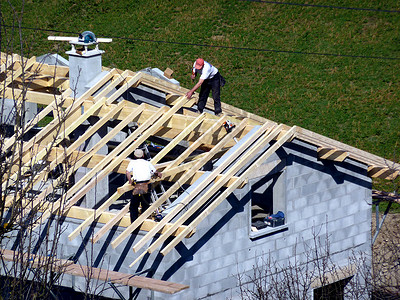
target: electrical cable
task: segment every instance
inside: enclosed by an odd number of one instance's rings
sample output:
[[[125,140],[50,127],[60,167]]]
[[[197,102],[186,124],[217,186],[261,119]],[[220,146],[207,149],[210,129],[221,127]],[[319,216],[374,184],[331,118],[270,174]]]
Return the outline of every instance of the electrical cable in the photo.
[[[107,38],[126,40],[140,42],[160,43],[167,44],[175,45],[192,46],[214,48],[235,50],[246,51],[269,52],[277,53],[296,54],[305,55],[324,56],[337,57],[356,58],[369,59],[392,60],[400,60],[400,57],[371,56],[365,55],[341,54],[332,53],[316,52],[310,52],[290,50],[272,49],[258,48],[242,47],[232,46],[214,45],[194,43],[157,40],[147,39],[133,38],[113,36],[103,36]],[[19,28],[24,29],[39,31],[45,31],[52,32],[73,34],[77,35],[77,33],[64,31],[44,29],[40,28],[24,27]],[[9,25],[2,25],[8,27],[14,27]]]
[[[240,0],[238,1],[247,2],[255,2],[272,4],[281,5],[301,6],[306,7],[327,8],[336,9],[353,10],[370,11],[379,12],[396,13],[400,13],[400,10],[389,10],[385,9],[365,8],[350,7],[336,6],[328,5],[308,4],[299,3],[285,2],[272,1],[260,0]]]

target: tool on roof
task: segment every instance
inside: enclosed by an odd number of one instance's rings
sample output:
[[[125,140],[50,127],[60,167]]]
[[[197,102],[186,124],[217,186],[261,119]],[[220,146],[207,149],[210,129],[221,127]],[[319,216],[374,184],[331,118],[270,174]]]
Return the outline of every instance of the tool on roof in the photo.
[[[96,38],[95,34],[93,32],[89,31],[85,31],[81,33],[80,33],[78,37],[72,37],[52,36],[48,36],[48,40],[57,41],[67,41],[71,44],[72,48],[71,50],[76,52],[81,55],[86,54],[89,50],[90,52],[89,46],[93,46],[96,48],[93,50],[102,51],[98,49],[98,44],[102,42],[103,43],[108,43],[112,42],[112,38]],[[83,52],[80,48],[80,50],[75,49],[76,46],[83,47]]]
[[[227,133],[230,133],[233,129],[234,128],[237,126],[231,122],[232,121],[226,120],[223,124],[224,128],[226,129]],[[238,142],[235,136],[234,138],[233,138],[236,143],[238,143]]]
[[[94,33],[90,31],[84,31],[83,33],[79,34],[78,41],[80,42],[89,43],[93,43],[97,42],[97,39]]]

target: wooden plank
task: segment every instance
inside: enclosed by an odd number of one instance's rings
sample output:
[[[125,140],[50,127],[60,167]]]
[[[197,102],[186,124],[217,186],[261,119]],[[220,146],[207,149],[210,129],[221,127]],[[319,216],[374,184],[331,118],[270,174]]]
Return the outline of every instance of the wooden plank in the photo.
[[[91,88],[75,101],[65,110],[67,114],[71,114],[78,109],[85,99],[95,92],[99,88],[113,76],[113,71],[112,71],[104,77]],[[31,148],[34,143],[40,143],[44,137],[57,129],[58,123],[56,120],[53,120],[34,137],[27,143],[25,145],[25,149],[27,152]],[[62,101],[62,98],[57,100]],[[52,95],[53,99],[54,101],[54,95]]]
[[[138,288],[151,290],[169,294],[173,294],[188,288],[190,286],[141,276],[133,276],[129,274],[104,269],[81,265],[82,264],[75,264],[71,261],[62,259],[53,258],[52,263],[58,268],[57,272],[77,276],[84,277],[87,279],[93,279]],[[24,253],[22,255],[23,261],[19,263],[26,263],[32,268],[42,268],[40,261],[48,261],[43,256]],[[16,257],[20,257],[20,253],[16,251],[4,249],[0,249],[1,257],[5,260],[15,262]]]
[[[80,146],[87,138],[122,109],[125,103],[121,102],[118,106],[115,106],[113,110],[106,116],[98,121],[95,125],[88,129],[86,133],[79,138],[70,146],[66,149],[57,152],[61,154],[55,157],[51,162],[49,167],[35,177],[34,182],[43,177],[43,173],[47,172],[46,170],[53,170],[57,164],[63,162],[67,157],[74,162],[74,167],[68,170],[67,177],[71,176],[76,170],[78,168],[84,165],[86,161],[88,161],[93,153],[95,153],[102,147],[113,137],[112,132],[103,140],[98,143],[88,152],[84,152],[82,156],[75,152],[75,156],[71,156],[76,148]],[[54,187],[58,186],[64,178],[58,178],[35,198],[30,203],[29,207],[25,208],[22,215],[26,215],[30,209],[37,206],[44,197],[53,191]],[[114,132],[117,132],[121,129],[130,121],[126,120],[121,122],[114,128]],[[141,112],[139,111],[133,114],[133,116]],[[56,148],[52,148],[53,152],[57,150]],[[58,207],[57,201],[54,207]]]
[[[213,134],[216,130],[220,129],[225,130],[223,127],[223,122],[227,116],[223,115],[220,119],[213,124],[203,135],[194,142],[178,157],[167,167],[165,171],[167,171],[172,168],[177,166],[183,162],[187,157],[201,145],[204,143],[206,137]]]
[[[38,72],[42,75],[49,75],[53,77],[64,77],[68,78],[69,71],[69,67],[67,66],[55,65],[51,65],[40,62],[35,62],[34,66],[33,68],[38,70]]]
[[[184,196],[177,206],[174,207],[158,224],[153,230],[149,232],[138,242],[133,247],[133,251],[136,252],[148,242],[154,235],[157,232],[168,222],[174,218],[182,209],[186,209],[188,204],[202,191],[221,173],[235,160],[251,146],[252,146],[248,153],[243,155],[251,157],[249,153],[253,154],[257,153],[260,149],[251,144],[256,142],[259,137],[267,131],[266,135],[268,135],[272,130],[267,123],[260,128],[252,136],[239,146],[237,150],[233,153],[208,175],[207,178],[200,183],[189,193]],[[150,249],[154,249],[169,236],[165,235],[160,237],[155,241]],[[213,184],[211,190],[221,182],[220,180]],[[281,129],[279,126],[279,131],[273,131],[276,133],[271,139],[277,135]],[[241,157],[240,162],[241,167],[245,160]],[[231,173],[231,176],[227,178],[228,180],[235,175]],[[174,224],[180,223],[180,218],[176,223]],[[208,190],[205,195],[209,194]],[[222,178],[226,177],[224,174]],[[207,195],[206,201],[209,197]]]
[[[115,72],[111,72],[100,81],[103,84],[97,83],[96,88],[103,85],[111,79],[113,81],[98,94],[94,97],[95,104],[88,108],[82,116],[77,119],[74,123],[65,130],[66,132],[62,132],[61,135],[70,134],[67,132],[81,123],[81,119],[85,119],[105,103],[107,99],[103,97],[107,94],[120,83],[124,80],[129,73],[127,70],[120,75],[113,77]],[[126,119],[117,125],[118,130],[114,129],[108,134],[88,152],[89,155],[94,153],[100,148],[100,145],[104,146],[108,138],[108,141],[124,127],[121,126],[126,126],[132,119],[126,120]],[[134,117],[139,114],[143,110],[143,105],[140,109],[133,112],[130,117]],[[49,152],[49,149],[45,148],[46,149],[41,150],[40,155],[36,155],[35,158],[36,159],[45,153]],[[117,97],[123,93],[123,89],[119,89],[118,91],[113,94],[113,96]],[[42,197],[38,197],[34,202],[38,204]],[[54,140],[49,145],[50,147],[54,147]],[[78,167],[76,163],[75,165],[76,169]],[[57,210],[59,206],[55,205]],[[78,141],[82,142],[83,138]],[[48,193],[47,189],[44,194]],[[85,159],[91,158],[89,156]],[[48,188],[52,188],[53,185]],[[82,166],[83,161],[81,161]]]
[[[154,77],[150,75],[144,73],[143,76],[142,84],[144,84],[169,94],[184,95],[190,90],[169,82]],[[277,123],[271,121],[256,115],[230,105],[223,102],[221,102],[222,109],[224,113],[230,114],[247,118],[258,122],[258,124],[262,124],[267,122],[274,123],[270,125],[277,125]],[[213,109],[213,99],[209,98],[208,97],[206,106],[211,109]],[[197,96],[193,97],[197,99]],[[194,94],[197,95],[197,93]]]
[[[120,222],[123,217],[128,213],[130,208],[130,204],[129,203],[125,205],[116,215],[101,228],[96,233],[91,239],[91,243],[95,243],[115,225],[119,222]],[[131,224],[130,219],[130,215],[129,218],[129,224]],[[144,224],[144,223],[145,222],[141,223]]]
[[[44,174],[48,174],[47,170],[53,170],[58,164],[63,163],[67,158],[70,161],[75,161],[74,166],[75,170],[78,166],[76,163],[78,159],[82,159],[82,155],[78,155],[79,152],[74,154],[76,156],[71,156],[77,148],[83,144],[91,136],[106,123],[125,106],[125,102],[121,102],[118,106],[115,106],[113,110],[111,110],[109,114],[99,120],[92,126],[71,145],[67,148],[56,152],[59,154],[54,157],[51,153],[57,150],[53,146],[49,155],[48,158],[55,157],[50,163],[49,167],[47,168],[39,174],[35,176],[35,178],[33,181],[35,185],[39,179],[43,178]],[[95,149],[100,149],[99,144],[97,144]],[[82,166],[83,162],[82,160],[78,165]],[[88,155],[88,152],[84,152],[84,155]],[[88,160],[87,156],[84,161]],[[96,150],[92,150],[91,154],[92,153]]]
[[[150,135],[147,129],[150,128],[154,121],[159,119],[162,115],[166,113],[166,107],[161,107],[154,116],[154,119],[150,119],[137,128],[130,136],[121,143],[99,163],[96,167],[91,170],[72,187],[67,193],[69,201],[67,205],[67,209],[73,205],[92,188],[95,186],[96,182],[103,178],[119,163],[124,159],[146,140]],[[97,175],[96,173],[100,171]],[[72,196],[75,192],[76,194]]]
[[[55,96],[55,100],[49,105],[46,107],[29,122],[24,128],[23,132],[27,132],[41,120],[51,112],[58,104],[60,100],[70,95],[72,91],[71,89],[67,89],[63,94],[59,96]],[[14,135],[7,140],[4,146],[4,150],[5,152],[15,143],[17,134],[16,132]]]
[[[60,153],[55,158],[50,165],[50,170],[53,170],[56,166],[58,164],[62,162],[67,158],[80,146],[87,140],[103,126],[115,115],[121,111],[125,106],[125,102],[121,102],[113,108],[107,115],[97,121],[96,123],[86,130],[86,132],[82,135],[72,144],[65,150]],[[84,155],[88,155],[88,152],[84,152]],[[126,121],[121,124],[125,124],[128,122]],[[124,125],[121,125],[117,128],[120,128]],[[95,153],[94,150],[90,152]],[[98,146],[95,148],[99,148]]]
[[[166,122],[163,125],[154,135],[161,137],[169,138],[173,139],[192,122],[198,116],[189,116],[180,114],[176,114]],[[218,119],[214,116],[207,113],[205,120],[188,135],[185,139],[187,141],[193,142],[203,133],[208,130],[209,127],[213,126]],[[212,145],[221,139],[225,134],[225,129],[222,129],[213,133],[213,135],[208,136],[208,140],[203,143]],[[138,122],[142,123],[150,117],[154,110],[149,108],[141,116]],[[254,126],[253,124],[248,124],[245,129],[238,138],[240,138],[250,131]],[[133,109],[134,104],[131,105],[133,107],[124,109],[124,110],[118,118],[119,120],[124,118],[125,114],[129,112],[129,110]],[[100,117],[107,112],[108,108],[105,106],[100,110],[96,116]],[[234,117],[225,117],[225,122],[227,118],[228,119],[237,125],[241,120]],[[233,140],[230,146],[233,146],[234,142]]]
[[[95,153],[102,147],[124,127],[138,115],[143,111],[144,106],[139,106],[136,110],[131,113],[123,122],[121,122],[111,131],[104,137],[92,148],[86,153],[89,154],[85,156],[80,160],[76,162],[74,168],[70,170],[69,177],[74,171],[75,173],[76,168],[81,166],[85,162]],[[42,221],[46,220],[52,213],[59,209],[61,203],[58,199],[54,204],[52,210],[44,213],[42,217]],[[115,153],[119,151],[125,146],[130,143],[130,139],[126,139],[122,144],[120,149],[115,149],[109,154],[110,156],[106,156],[102,161],[113,159]],[[65,199],[74,192],[76,192],[83,184],[82,179],[68,190],[65,196]],[[36,197],[35,201],[39,201],[52,191],[55,184],[51,185],[37,197]],[[93,167],[92,171],[96,172],[99,170]],[[89,174],[90,172],[85,175],[93,176],[93,174]],[[88,181],[89,176],[86,176]],[[136,137],[132,137],[133,140]],[[82,184],[80,186],[76,184]]]
[[[120,197],[120,193],[117,191],[110,197],[98,208],[89,216],[71,233],[70,233],[68,237],[71,242],[74,238],[75,238],[87,227],[94,221],[96,220],[96,218],[100,217],[103,212],[105,212],[108,207],[112,204]],[[125,215],[126,214],[125,210],[123,210],[124,214]]]
[[[196,127],[203,121],[205,117],[205,113],[201,114],[191,123],[177,136],[171,141],[169,142],[167,146],[162,149],[152,160],[152,163],[155,164],[157,163],[171,150],[180,142]]]
[[[138,74],[137,74],[130,79],[129,78],[128,82],[121,87],[114,93],[108,98],[106,104],[109,105],[116,100],[127,90],[137,84],[140,80],[142,76],[142,74],[140,73]],[[129,71],[125,71],[124,74],[127,72],[128,72],[124,78],[129,74]]]
[[[380,178],[390,180],[396,179],[399,174],[399,170],[394,169],[390,168],[387,166],[383,167],[381,166],[369,166],[368,169],[368,176],[369,176],[373,178]]]
[[[14,65],[15,61],[11,59],[4,59],[4,61],[0,66],[0,73],[3,73],[4,72]]]
[[[233,139],[244,127],[247,121],[248,120],[243,120],[239,126],[235,128],[229,133],[211,150],[206,155],[194,165],[192,169],[187,172],[173,185],[156,201],[144,212],[110,244],[115,248],[132,232],[157,208],[161,205],[177,190],[181,187],[181,185],[206,163],[208,161],[214,156],[214,154],[220,150],[228,140]],[[225,118],[224,114],[221,119]],[[222,127],[222,123],[217,123],[221,125]]]
[[[24,99],[29,102],[46,105],[50,105],[54,100],[55,95],[53,94],[34,91],[27,91],[16,88],[6,88],[5,91],[5,98],[18,100],[23,99]],[[61,102],[61,106],[64,108],[68,107],[73,104],[74,100],[75,99],[71,97],[67,97]]]
[[[96,180],[92,180],[75,195],[72,197],[67,205],[67,208],[70,207],[71,203],[73,204],[81,198],[89,190],[99,181],[109,173],[115,166],[114,164],[118,163],[125,158],[144,142],[147,138],[153,134],[154,130],[158,128],[164,123],[166,119],[170,118],[174,113],[180,109],[183,104],[188,100],[183,96],[178,104],[171,108],[166,112],[159,118],[148,119],[148,123],[154,123],[145,130],[141,136],[136,139],[134,143],[121,153],[117,161],[110,164],[106,167],[96,176]],[[107,209],[109,206],[119,198],[121,194],[117,191],[106,201],[104,202],[102,206],[98,208],[94,214],[84,222],[73,232],[69,236],[70,240],[73,239],[89,225],[95,220],[95,216],[97,216]],[[164,110],[162,107],[160,111]],[[142,126],[146,126],[144,123]],[[135,132],[139,130],[137,129]]]
[[[29,163],[23,167],[28,167],[33,165],[39,160],[43,159],[50,147],[57,146],[57,141],[60,142],[64,137],[70,133],[80,125],[86,118],[90,115],[87,113],[73,123],[60,133],[57,133],[57,129],[61,126],[59,120],[58,122],[56,118],[52,121],[44,128],[37,134],[33,137],[25,144],[24,153],[30,151],[34,143],[40,143],[46,135],[50,135],[52,132],[56,131],[56,141],[52,140],[47,146],[47,147],[33,157]],[[100,80],[87,91],[76,101],[69,107],[65,111],[66,117],[65,122],[69,116],[79,108],[84,99],[92,94],[106,82],[110,79],[113,73],[110,72]],[[16,164],[17,159],[18,161],[19,154],[14,156],[14,160],[10,161],[11,164]],[[18,173],[16,172],[9,178],[12,180],[16,180]],[[3,190],[4,188],[4,183],[3,184]]]
[[[275,143],[271,146],[253,163],[246,170],[235,183],[225,190],[201,213],[188,225],[188,228],[183,231],[170,242],[160,253],[164,256],[170,252],[179,242],[183,240],[186,230],[188,231],[192,230],[203,220],[223,201],[239,186],[242,181],[264,162],[269,157],[287,141],[293,137],[296,133],[297,128],[298,127],[294,126],[283,136]],[[229,176],[229,172],[224,175]]]
[[[28,164],[23,167],[30,167],[36,164],[41,160],[50,152],[53,147],[58,145],[63,139],[71,133],[90,116],[92,112],[96,110],[105,103],[106,98],[105,98],[95,103],[88,111],[81,115],[81,117],[65,129],[58,133],[54,140],[33,156],[31,158]],[[9,178],[12,180],[16,180],[19,173],[15,173]],[[34,185],[40,178],[42,174],[38,174],[33,181]],[[58,123],[62,123],[62,120],[58,120],[57,124]],[[43,171],[46,172],[46,170]]]
[[[400,169],[400,164],[392,162],[376,155],[367,152],[348,145],[316,133],[305,129],[298,126],[298,132],[296,138],[302,140],[311,144],[327,148],[333,148],[340,149],[349,153],[348,159],[349,158],[370,166],[380,166],[385,167],[389,166],[393,169]]]
[[[107,211],[102,213],[97,219],[97,223],[105,224],[111,221],[118,215],[123,212],[123,217],[118,219],[118,226],[123,227],[127,227],[131,224],[130,217],[128,213],[129,209],[127,211],[124,206],[123,210],[118,210],[118,213]],[[74,206],[64,215],[67,217],[74,218],[80,220],[85,220],[92,215],[95,210],[93,209]],[[140,228],[140,230],[145,231],[150,231],[158,223],[155,221],[147,218]],[[160,233],[162,233],[168,229],[173,224],[169,223],[163,229]],[[177,231],[178,234],[187,227],[182,225]],[[127,206],[129,207],[129,203]]]
[[[317,149],[319,159],[330,160],[339,162],[343,162],[349,155],[350,154],[346,151],[333,148],[331,148],[319,147],[318,150]]]
[[[194,167],[198,170],[202,165],[197,162],[189,172],[179,178],[175,184],[171,187],[155,202],[132,223],[121,235],[121,237],[117,237],[115,243],[114,242],[115,247],[127,236],[137,228],[138,228],[143,221],[156,209],[161,205],[189,178],[192,171]],[[185,152],[187,156],[195,150],[201,144],[205,137],[222,127],[222,121],[227,116],[223,115],[222,117],[201,136],[199,138],[196,143],[192,144]],[[204,162],[205,162],[207,158],[203,158]]]
[[[34,56],[27,61],[26,62],[22,62],[20,67],[15,71],[10,73],[4,81],[3,80],[2,86],[6,87],[13,81],[17,78],[22,75],[23,72],[28,70],[34,64],[36,60],[36,57]]]

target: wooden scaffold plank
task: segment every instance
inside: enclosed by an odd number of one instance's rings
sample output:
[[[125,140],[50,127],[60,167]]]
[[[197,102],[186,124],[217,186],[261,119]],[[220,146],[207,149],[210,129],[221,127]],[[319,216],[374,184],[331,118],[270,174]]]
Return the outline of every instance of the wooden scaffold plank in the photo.
[[[54,258],[52,262],[53,266],[56,267],[56,272],[77,276],[84,277],[87,279],[93,279],[138,288],[151,290],[169,294],[173,294],[185,289],[189,288],[189,286],[177,283],[145,277],[118,272],[74,263],[73,261]],[[45,260],[43,256],[38,255],[23,253],[23,260],[19,261],[19,263],[24,263],[29,264],[29,267],[34,268],[38,268],[42,267],[40,262]],[[20,257],[19,252],[6,249],[0,249],[0,257],[6,261],[15,261],[16,257]]]

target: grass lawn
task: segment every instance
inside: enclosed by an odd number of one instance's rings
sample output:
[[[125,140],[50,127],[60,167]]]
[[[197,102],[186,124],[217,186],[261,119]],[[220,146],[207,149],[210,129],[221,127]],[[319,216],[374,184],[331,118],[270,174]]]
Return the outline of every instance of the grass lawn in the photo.
[[[17,14],[12,14],[8,3],[1,3],[3,25],[12,26],[16,21],[16,15],[21,18],[24,55],[28,56],[59,52],[63,57],[70,46],[64,42],[57,43],[46,41],[48,35],[75,36],[86,30],[92,31],[99,37],[113,37],[113,43],[100,45],[106,52],[103,59],[103,65],[123,69],[138,70],[148,67],[157,67],[162,70],[168,67],[174,70],[174,77],[184,86],[190,88],[193,84],[189,78],[190,68],[196,58],[200,56],[217,66],[228,82],[222,92],[222,101],[277,122],[300,126],[386,158],[400,162],[400,71],[400,2],[392,0],[374,1],[327,0],[297,1],[291,3],[319,5],[307,6],[236,0],[210,1],[185,1],[181,0],[159,1],[63,0],[27,0],[21,14],[21,1],[11,0]],[[19,43],[9,44],[5,43],[6,38],[14,35],[10,27],[3,27],[2,51],[12,48],[18,49]],[[377,188],[388,184],[377,181]]]

